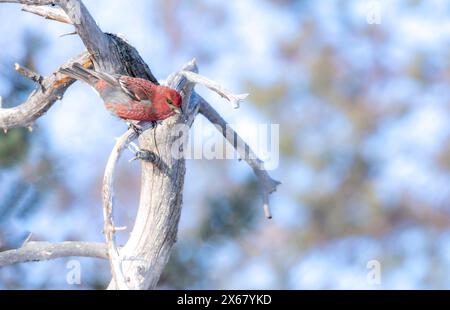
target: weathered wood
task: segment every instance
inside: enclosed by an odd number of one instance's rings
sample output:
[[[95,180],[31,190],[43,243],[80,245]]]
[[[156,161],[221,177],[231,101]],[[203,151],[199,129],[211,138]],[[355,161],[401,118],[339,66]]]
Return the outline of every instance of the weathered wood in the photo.
[[[17,249],[0,252],[0,267],[19,263],[28,262],[49,260],[58,258],[69,257],[90,257],[108,259],[106,245],[102,243],[86,242],[74,242],[70,241],[59,243],[57,243],[30,241],[20,248]]]
[[[266,218],[271,219],[272,216],[269,204],[269,195],[276,191],[277,187],[282,183],[273,179],[264,168],[264,162],[257,157],[257,156],[245,141],[237,134],[211,105],[200,96],[200,113],[208,119],[213,125],[217,126],[217,128],[228,142],[234,147],[242,159],[246,161],[253,170],[258,179],[263,197],[263,207]]]

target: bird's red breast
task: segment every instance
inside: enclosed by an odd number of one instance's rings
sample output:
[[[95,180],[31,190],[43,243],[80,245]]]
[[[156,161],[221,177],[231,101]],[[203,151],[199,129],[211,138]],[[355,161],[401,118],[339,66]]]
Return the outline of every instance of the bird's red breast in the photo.
[[[154,121],[163,120],[175,114],[175,112],[166,105],[162,104],[157,101],[155,101],[151,104],[142,103],[142,101],[137,101],[131,100],[126,103],[105,103],[105,107],[112,112],[117,116],[124,119],[142,121]]]
[[[121,76],[119,79],[119,86],[111,86],[103,81],[99,81],[95,86],[103,98],[105,103],[105,107],[117,116],[124,119],[142,121],[154,121],[163,120],[175,114],[175,110],[181,107],[182,99],[179,93],[168,87],[156,85],[144,79]]]

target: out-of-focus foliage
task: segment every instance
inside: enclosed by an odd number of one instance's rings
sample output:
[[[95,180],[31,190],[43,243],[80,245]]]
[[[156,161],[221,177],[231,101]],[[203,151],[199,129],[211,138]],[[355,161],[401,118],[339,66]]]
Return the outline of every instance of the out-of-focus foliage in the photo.
[[[20,75],[12,70],[13,61],[20,63],[31,70],[35,70],[34,55],[39,52],[43,44],[42,40],[38,37],[29,33],[25,33],[22,41],[25,53],[21,58],[8,61],[0,61],[0,77],[4,80],[9,82],[9,92],[2,95],[2,106],[5,108],[15,105],[27,97],[34,86],[30,80],[24,78]],[[9,167],[21,161],[27,153],[29,145],[28,137],[30,137],[26,129],[16,129],[10,130],[7,135],[5,131],[0,134],[0,166],[5,167]]]
[[[26,129],[15,129],[6,133],[0,134],[0,166],[4,167],[8,167],[22,161],[27,151],[28,143],[28,137]]]

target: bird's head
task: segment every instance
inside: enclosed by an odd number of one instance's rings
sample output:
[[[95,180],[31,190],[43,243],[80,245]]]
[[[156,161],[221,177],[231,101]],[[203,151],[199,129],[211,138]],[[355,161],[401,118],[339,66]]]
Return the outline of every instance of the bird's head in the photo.
[[[177,113],[181,113],[182,98],[180,94],[176,91],[174,89],[168,88],[167,87],[165,94],[165,101],[173,111]]]

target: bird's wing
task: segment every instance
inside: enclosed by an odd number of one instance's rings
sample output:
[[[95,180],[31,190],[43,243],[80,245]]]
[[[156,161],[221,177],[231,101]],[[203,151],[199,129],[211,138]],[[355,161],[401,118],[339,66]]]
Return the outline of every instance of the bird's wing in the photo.
[[[75,71],[81,73],[87,74],[92,76],[99,80],[103,80],[104,81],[112,86],[117,86],[119,85],[119,81],[120,75],[111,74],[104,72],[97,71],[83,67],[82,65],[78,63],[74,63],[71,69],[73,69],[70,71]]]
[[[119,77],[119,82],[120,86],[124,92],[128,94],[133,100],[139,101],[143,101],[151,103],[151,99],[154,93],[154,89],[156,85],[151,82],[144,79],[138,78],[134,78],[126,76]]]

